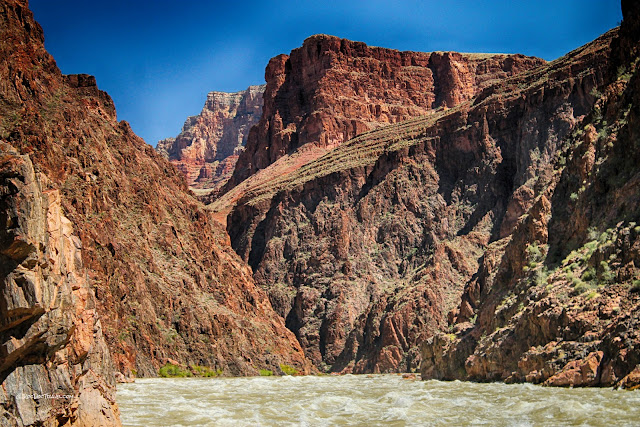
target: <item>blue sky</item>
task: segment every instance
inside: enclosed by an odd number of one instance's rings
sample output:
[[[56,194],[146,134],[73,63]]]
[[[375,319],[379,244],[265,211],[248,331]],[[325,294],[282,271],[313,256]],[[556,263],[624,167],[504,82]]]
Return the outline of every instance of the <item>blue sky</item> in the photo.
[[[196,114],[202,109],[208,91],[240,91],[249,85],[264,83],[264,69],[269,59],[280,53],[288,53],[310,35],[324,33],[364,42],[370,45],[417,51],[451,50],[465,52],[522,53],[552,60],[588,42],[617,25],[621,19],[620,2],[615,0],[542,0],[531,2],[504,0],[349,1],[345,0],[254,1],[96,0],[30,0],[30,7],[45,33],[45,46],[54,57],[63,73],[86,73],[95,75],[100,88],[107,91],[114,99],[119,119],[129,121],[136,133],[155,147],[157,140],[178,134],[187,116]]]

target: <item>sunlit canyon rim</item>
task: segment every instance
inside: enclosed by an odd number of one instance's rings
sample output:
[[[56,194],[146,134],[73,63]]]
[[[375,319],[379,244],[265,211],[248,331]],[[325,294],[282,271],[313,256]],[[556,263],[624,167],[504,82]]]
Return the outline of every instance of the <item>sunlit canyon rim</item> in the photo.
[[[3,425],[120,425],[114,380],[168,374],[237,376],[275,374],[421,372],[422,379],[527,382],[556,386],[613,386],[632,389],[640,386],[640,149],[639,4],[623,0],[621,26],[552,62],[521,55],[400,52],[326,35],[311,36],[289,54],[273,57],[265,69],[265,84],[234,94],[211,92],[200,115],[188,118],[181,133],[158,144],[157,151],[136,136],[126,122],[118,121],[112,100],[89,75],[63,75],[44,47],[44,35],[24,0],[0,1],[0,219],[1,292],[0,299],[0,420]],[[64,396],[54,399],[24,398],[35,393]]]

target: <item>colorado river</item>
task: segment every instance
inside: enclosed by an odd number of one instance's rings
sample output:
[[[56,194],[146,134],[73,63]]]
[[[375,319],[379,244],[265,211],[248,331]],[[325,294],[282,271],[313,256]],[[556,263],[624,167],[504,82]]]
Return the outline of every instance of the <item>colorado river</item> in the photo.
[[[346,376],[267,377],[198,379],[192,378],[168,379],[138,379],[134,384],[119,384],[117,398],[124,426],[329,426],[337,425],[364,426],[388,425],[393,426],[466,425],[516,426],[547,426],[570,425],[599,426],[630,426],[640,424],[640,392],[605,389],[571,389],[545,388],[528,384],[521,385],[489,384],[407,380],[397,375]]]

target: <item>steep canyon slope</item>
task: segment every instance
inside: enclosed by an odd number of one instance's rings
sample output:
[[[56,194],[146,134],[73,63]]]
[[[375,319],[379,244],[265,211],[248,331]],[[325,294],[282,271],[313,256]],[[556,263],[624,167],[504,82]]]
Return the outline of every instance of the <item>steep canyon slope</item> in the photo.
[[[622,1],[623,19],[618,38],[613,40],[605,81],[591,92],[596,101],[589,113],[561,144],[544,172],[538,175],[529,197],[529,207],[518,211],[521,216],[513,233],[491,243],[484,254],[477,274],[466,286],[460,304],[450,315],[451,335],[439,334],[427,341],[422,348],[422,374],[424,378],[521,381],[563,386],[615,386],[634,388],[640,387],[640,183],[640,77],[638,70],[640,47],[640,6],[637,2]]]
[[[251,272],[230,247],[225,233],[189,192],[182,174],[133,133],[126,122],[118,122],[111,97],[97,88],[94,77],[86,75],[63,75],[45,49],[42,28],[35,22],[25,0],[0,1],[2,41],[0,45],[0,154],[3,223],[2,238],[2,297],[0,301],[2,397],[3,417],[14,417],[14,423],[42,422],[55,425],[79,418],[85,409],[84,397],[97,406],[92,415],[104,417],[93,426],[118,422],[114,400],[114,369],[126,374],[153,375],[170,359],[180,364],[204,366],[232,375],[256,374],[261,367],[279,372],[282,363],[307,373],[309,366],[296,339],[273,310],[265,293],[254,285]],[[18,403],[16,393],[46,393],[52,390],[75,396],[73,401],[57,400],[32,408],[27,401]]]
[[[322,370],[347,372],[392,372],[418,369],[421,358],[419,344],[448,326],[447,314],[458,304],[466,283],[475,283],[490,253],[504,252],[504,238],[511,235],[523,213],[533,205],[539,176],[550,173],[548,168],[568,133],[590,112],[597,99],[594,89],[603,86],[609,65],[610,45],[616,34],[615,30],[551,63],[521,56],[468,55],[451,53],[413,54],[385,50],[326,36],[314,36],[289,56],[274,57],[268,66],[263,118],[252,130],[226,194],[209,206],[220,213],[229,212],[226,225],[234,248],[253,267],[255,280],[268,292],[273,306],[296,334],[308,357]],[[435,66],[448,57],[448,67]]]

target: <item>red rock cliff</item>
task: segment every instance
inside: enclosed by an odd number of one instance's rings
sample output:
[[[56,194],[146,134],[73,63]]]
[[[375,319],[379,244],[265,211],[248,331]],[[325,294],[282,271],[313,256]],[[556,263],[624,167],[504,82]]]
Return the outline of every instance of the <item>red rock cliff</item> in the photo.
[[[598,89],[589,91],[596,103],[581,123],[565,139],[546,170],[535,178],[539,181],[528,194],[528,207],[515,209],[514,233],[489,245],[476,278],[467,284],[458,307],[449,314],[451,336],[437,335],[422,345],[422,378],[465,379],[485,381],[532,382],[555,386],[614,386],[633,389],[640,387],[640,172],[640,79],[638,55],[640,51],[640,7],[637,2],[622,1],[623,20],[618,36],[611,43],[611,55],[606,55],[608,71]]]
[[[185,176],[189,185],[201,188],[210,188],[214,190],[225,184],[234,169],[239,153],[244,149],[250,128],[259,121],[262,111],[264,85],[262,86],[250,86],[247,90],[235,93],[210,92],[201,113],[186,120],[181,133],[176,138],[169,138],[158,142],[157,151],[170,160]]]
[[[61,192],[25,151],[20,151],[14,146],[17,126],[29,117],[38,104],[49,98],[51,86],[60,82],[61,77],[53,59],[44,51],[42,29],[34,21],[25,1],[2,1],[0,5],[0,99],[0,223],[0,420],[0,424],[11,426],[36,425],[96,425],[113,426],[120,425],[118,408],[115,402],[115,384],[114,369],[96,308],[96,300],[83,260],[82,242],[75,227],[64,212]],[[42,73],[34,80],[36,66]]]
[[[562,141],[591,109],[597,99],[589,93],[604,82],[609,65],[609,46],[616,32],[612,32],[554,62],[527,69],[502,79],[480,83],[471,91],[465,91],[468,74],[445,80],[457,91],[434,92],[430,102],[460,104],[364,133],[295,168],[291,167],[308,149],[285,155],[224,195],[213,207],[238,197],[226,223],[234,248],[252,266],[256,280],[268,291],[275,308],[287,319],[287,326],[294,331],[308,356],[322,369],[349,372],[391,372],[417,369],[420,363],[419,344],[437,331],[447,331],[447,313],[458,303],[466,283],[474,280],[490,249],[500,252],[503,237],[511,235],[521,215],[532,205],[536,177],[547,169]],[[277,105],[307,105],[289,97],[269,96],[269,84],[265,93],[265,113],[257,131],[267,122],[270,99]],[[361,60],[357,52],[369,52],[364,46],[328,39],[329,46],[350,48],[353,62]],[[329,135],[341,121],[341,113],[334,119],[327,110],[319,135]],[[291,58],[291,71],[295,66],[294,58],[315,54],[308,44]],[[293,73],[300,78],[316,76],[316,84],[328,91],[312,68],[307,72]],[[401,59],[402,53],[375,49],[373,56],[388,52]],[[437,71],[435,54],[423,54]],[[325,61],[341,55],[329,49]],[[286,79],[286,58],[275,59],[284,63],[282,80]],[[304,136],[304,126],[292,135]],[[343,108],[360,103],[350,99]],[[475,82],[482,76],[476,65]],[[270,132],[263,140],[277,140]],[[380,85],[390,94],[388,82]],[[385,69],[384,61],[374,62]]]
[[[305,40],[302,47],[293,50],[290,55],[280,55],[270,60],[265,72],[266,85],[263,116],[256,128],[251,131],[246,149],[241,155],[229,187],[236,185],[257,171],[264,168],[286,154],[307,143],[329,146],[341,143],[361,133],[389,123],[395,123],[424,114],[439,107],[449,108],[471,98],[494,81],[542,64],[544,60],[518,55],[499,55],[463,54],[452,52],[419,53],[372,47],[362,43],[325,35],[316,35]]]

